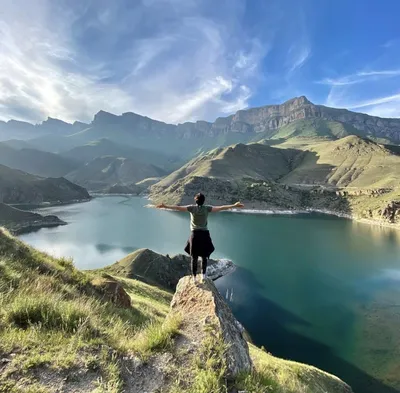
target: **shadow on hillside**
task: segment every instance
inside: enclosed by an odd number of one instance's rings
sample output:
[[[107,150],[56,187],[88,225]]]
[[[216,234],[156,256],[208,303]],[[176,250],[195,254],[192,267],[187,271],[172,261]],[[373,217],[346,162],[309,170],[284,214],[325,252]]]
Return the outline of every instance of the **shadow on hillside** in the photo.
[[[347,215],[351,215],[352,211],[346,196],[341,195],[337,195],[337,185],[328,183],[335,174],[335,166],[328,164],[317,163],[319,158],[316,152],[304,151],[293,148],[287,148],[285,153],[290,172],[276,180],[281,184],[289,187],[292,193],[296,193],[300,200],[301,208],[306,208],[325,211],[330,211]],[[353,174],[351,171],[341,177],[341,181],[346,183],[346,178],[350,181]]]
[[[312,365],[337,376],[350,385],[355,393],[398,393],[399,391],[381,382],[333,353],[332,349],[328,346],[294,331],[289,326],[310,326],[308,322],[284,309],[274,302],[265,298],[260,294],[263,288],[250,271],[239,267],[234,274],[217,282],[219,290],[224,297],[227,293],[229,298],[230,288],[234,288],[234,295],[233,302],[228,302],[237,318],[244,326],[257,346],[264,346],[269,352],[278,357],[292,360]],[[243,295],[246,299],[246,303],[242,303]],[[248,288],[252,288],[249,294]]]

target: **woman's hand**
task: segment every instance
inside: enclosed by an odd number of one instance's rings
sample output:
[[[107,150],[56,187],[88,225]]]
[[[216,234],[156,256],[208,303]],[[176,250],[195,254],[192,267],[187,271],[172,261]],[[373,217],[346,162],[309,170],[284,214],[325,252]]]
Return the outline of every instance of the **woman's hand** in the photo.
[[[240,202],[236,202],[234,205],[235,208],[244,208],[244,204],[243,204]]]
[[[166,207],[167,206],[163,203],[156,205],[156,208],[161,209]]]

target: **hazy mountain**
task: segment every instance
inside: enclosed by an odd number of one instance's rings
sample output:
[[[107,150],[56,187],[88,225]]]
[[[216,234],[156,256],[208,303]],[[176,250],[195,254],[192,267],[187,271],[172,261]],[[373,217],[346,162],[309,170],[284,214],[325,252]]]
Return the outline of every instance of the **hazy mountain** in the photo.
[[[46,202],[53,203],[62,203],[89,199],[90,197],[85,189],[77,185],[72,183],[64,178],[45,178],[33,175],[1,165],[0,166],[0,202],[8,204],[38,204]]]
[[[34,147],[33,145],[26,141],[17,139],[9,139],[11,140],[7,140],[0,143],[3,145],[5,145],[17,150],[26,149],[33,149]]]
[[[107,138],[104,138],[82,145],[61,153],[62,156],[84,163],[89,162],[99,157],[108,156],[120,157],[133,159],[142,163],[151,164],[168,169],[176,164],[176,158],[162,153],[151,150],[140,149],[129,146],[120,145]]]
[[[166,174],[165,171],[151,164],[145,164],[132,159],[109,156],[103,156],[95,159],[67,175],[68,179],[92,191],[103,191],[114,185],[129,185],[134,184],[144,179],[163,176]]]
[[[36,175],[47,177],[60,177],[65,175],[74,170],[78,167],[78,163],[72,160],[52,153],[31,149],[24,148],[19,150],[13,148],[4,143],[0,143],[0,164],[11,168],[21,170]]]
[[[49,117],[47,120],[35,125],[27,122],[12,120],[7,121],[9,122],[0,121],[0,140],[17,139],[27,140],[39,137],[45,135],[70,135],[88,127],[88,124],[77,122],[72,123],[74,124],[67,123],[61,120],[52,118]]]

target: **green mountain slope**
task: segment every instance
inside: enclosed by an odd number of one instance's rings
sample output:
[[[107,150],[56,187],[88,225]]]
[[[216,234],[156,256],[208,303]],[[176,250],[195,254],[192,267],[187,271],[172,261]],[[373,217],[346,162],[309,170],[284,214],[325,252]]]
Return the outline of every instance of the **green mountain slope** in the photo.
[[[210,203],[229,203],[239,200],[246,202],[248,208],[305,210],[309,209],[326,210],[351,217],[370,219],[387,223],[400,224],[400,156],[396,150],[389,149],[372,141],[351,135],[337,140],[325,141],[306,138],[301,142],[298,138],[294,144],[291,138],[285,143],[272,146],[261,144],[238,145],[228,148],[213,151],[193,160],[151,187],[151,198],[156,202],[191,203],[194,194],[200,191],[206,194]]]
[[[160,181],[156,186],[159,187],[169,187],[176,181],[191,177],[203,177],[216,178],[226,180],[240,180],[244,178],[250,178],[260,180],[267,180],[276,181],[289,173],[294,163],[301,158],[302,152],[291,149],[277,149],[266,145],[258,144],[239,144],[229,147],[213,150],[208,153],[190,161],[181,168]]]
[[[46,152],[33,149],[23,148],[18,150],[9,146],[4,143],[0,143],[0,164],[36,175],[47,177],[58,177],[63,176],[74,170],[78,167],[78,163],[70,159],[62,157],[56,154]]]
[[[330,139],[336,139],[351,135],[361,135],[361,132],[352,126],[347,124],[333,121],[329,121],[321,119],[306,119],[302,120],[299,120],[278,129],[276,133],[270,139],[287,139],[295,137],[312,138],[316,137]]]
[[[88,200],[90,197],[88,193],[84,188],[72,183],[64,178],[44,178],[36,176],[0,165],[0,201],[9,204],[40,204],[45,202],[52,203],[63,203],[81,200]]]
[[[139,281],[91,272],[77,271],[70,260],[53,258],[27,246],[0,229],[0,352],[1,356],[0,391],[11,393],[50,393],[60,389],[77,393],[98,392],[112,393],[158,391],[169,393],[187,392],[196,393],[225,392],[227,387],[227,364],[226,353],[229,349],[221,332],[221,327],[228,331],[237,331],[237,325],[214,326],[211,335],[205,328],[205,322],[187,313],[185,317],[186,324],[180,324],[182,316],[170,313],[171,293]],[[351,389],[338,378],[313,367],[275,358],[251,345],[250,355],[254,364],[254,370],[230,378],[229,385],[231,389],[257,393],[272,391],[279,393],[308,392],[313,393],[351,393]],[[181,292],[180,300],[194,311],[208,314],[208,319],[218,321],[210,290],[217,291],[210,280],[205,285],[194,288],[200,295],[190,299],[190,286]],[[198,327],[189,332],[188,323]],[[227,305],[219,304],[229,313]],[[202,304],[202,298],[210,300]]]

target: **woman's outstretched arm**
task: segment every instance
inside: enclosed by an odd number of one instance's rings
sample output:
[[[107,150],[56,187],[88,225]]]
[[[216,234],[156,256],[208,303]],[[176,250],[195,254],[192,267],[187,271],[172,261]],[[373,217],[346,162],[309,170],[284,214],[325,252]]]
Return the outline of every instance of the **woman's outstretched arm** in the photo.
[[[188,211],[187,206],[168,205],[162,203],[157,205],[156,204],[156,208],[162,209],[163,208],[165,209],[178,211],[183,212]]]
[[[244,208],[244,206],[242,203],[238,202],[236,202],[236,203],[232,205],[214,206],[212,208],[212,212],[218,212],[226,210],[229,210],[233,208]]]

